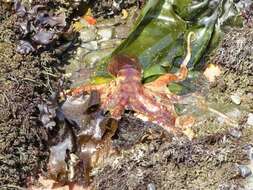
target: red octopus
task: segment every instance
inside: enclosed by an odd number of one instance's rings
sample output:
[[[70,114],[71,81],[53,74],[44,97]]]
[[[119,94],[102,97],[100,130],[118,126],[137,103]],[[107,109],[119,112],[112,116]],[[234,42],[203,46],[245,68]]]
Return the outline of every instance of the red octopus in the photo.
[[[101,100],[101,107],[102,109],[110,112],[112,118],[119,119],[125,110],[132,110],[139,116],[147,118],[150,121],[156,123],[165,129],[171,131],[179,131],[181,125],[191,125],[194,119],[191,117],[178,117],[174,109],[174,103],[179,102],[180,101],[180,97],[171,93],[167,88],[167,84],[172,81],[181,81],[186,79],[188,73],[187,64],[189,62],[191,55],[190,41],[194,33],[190,32],[187,38],[187,54],[182,64],[178,73],[174,74],[168,73],[159,77],[159,78],[152,82],[145,84],[141,82],[142,77],[141,73],[142,69],[140,64],[136,58],[126,55],[117,55],[113,57],[107,68],[109,73],[116,77],[114,81],[113,79],[110,83],[98,85],[93,85],[87,84],[75,89],[71,91],[72,95],[76,95],[85,92],[89,93],[95,90],[99,92]]]

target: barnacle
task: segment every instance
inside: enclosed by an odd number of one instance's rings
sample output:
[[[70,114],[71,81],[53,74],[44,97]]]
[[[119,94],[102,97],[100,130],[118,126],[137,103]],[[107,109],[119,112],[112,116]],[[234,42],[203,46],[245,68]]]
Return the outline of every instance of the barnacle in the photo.
[[[168,73],[159,77],[157,80],[146,84],[142,84],[141,79],[141,72],[142,70],[137,58],[126,55],[117,55],[113,57],[107,68],[108,72],[116,78],[108,84],[92,85],[84,85],[71,91],[73,95],[78,95],[83,92],[87,92],[89,93],[95,90],[99,92],[101,100],[101,109],[110,112],[112,118],[119,119],[125,110],[133,110],[138,116],[147,118],[147,120],[158,124],[168,131],[179,131],[175,125],[177,124],[189,126],[194,120],[192,117],[185,117],[180,121],[175,121],[181,118],[178,117],[174,109],[174,103],[180,101],[180,97],[174,94],[170,93],[167,87],[167,84],[172,81],[181,81],[186,79],[188,71],[187,66],[191,56],[190,41],[194,33],[190,32],[188,35],[187,44],[187,54],[182,64],[178,73],[174,74]]]

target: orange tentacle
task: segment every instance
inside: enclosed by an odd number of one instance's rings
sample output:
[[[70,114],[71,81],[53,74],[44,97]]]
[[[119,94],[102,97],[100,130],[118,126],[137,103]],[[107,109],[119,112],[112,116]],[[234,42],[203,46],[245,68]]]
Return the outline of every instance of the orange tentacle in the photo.
[[[72,96],[79,95],[82,93],[87,92],[85,93],[90,93],[92,91],[97,91],[101,93],[102,93],[103,89],[105,88],[106,84],[94,85],[90,84],[86,84],[86,85],[81,86],[70,90],[69,94],[74,95]]]
[[[184,66],[182,66],[179,71],[179,73],[175,74],[168,73],[159,77],[159,78],[152,82],[145,84],[147,86],[159,88],[165,86],[169,83],[173,81],[181,81],[186,79],[188,73],[188,69]]]

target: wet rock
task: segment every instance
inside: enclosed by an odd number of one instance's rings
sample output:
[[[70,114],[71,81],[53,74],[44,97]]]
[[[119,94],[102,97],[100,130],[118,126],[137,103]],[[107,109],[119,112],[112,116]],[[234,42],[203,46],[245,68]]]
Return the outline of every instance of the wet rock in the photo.
[[[239,120],[242,114],[240,110],[236,108],[235,108],[230,111],[225,113],[225,115],[229,117],[231,120],[235,121]],[[224,117],[220,116],[216,119],[222,124],[226,123],[226,119]]]
[[[84,59],[83,58],[82,63],[86,66],[94,67],[97,62],[103,58],[108,55],[112,52],[112,49],[107,49],[105,50],[99,51],[95,51],[90,53],[86,55]]]
[[[240,175],[244,178],[245,178],[251,175],[252,173],[251,169],[247,166],[243,165],[239,165],[238,167]]]
[[[82,60],[85,56],[86,55],[91,51],[89,50],[88,50],[85,48],[80,47],[78,48],[77,49],[75,58],[79,61],[83,61]]]
[[[100,38],[100,41],[106,41],[112,38],[113,34],[113,28],[109,28],[111,27],[107,28],[103,28],[98,30],[98,32],[97,32]]]
[[[82,42],[81,47],[86,48],[88,50],[92,50],[93,51],[98,50],[98,42],[96,41],[89,41],[91,42],[83,43]]]
[[[253,113],[249,113],[248,115],[247,124],[253,126]]]
[[[96,63],[100,60],[100,56],[98,55],[94,52],[93,52],[89,54],[85,57],[84,61],[85,65],[87,65],[91,67],[94,67]]]
[[[225,114],[231,118],[235,119],[239,119],[241,115],[242,114],[240,110],[236,108],[233,109]]]
[[[114,18],[114,19],[103,20],[102,22],[99,22],[95,25],[99,28],[102,28],[115,26],[121,23],[120,22],[118,19]]]
[[[80,37],[79,37],[81,41],[85,43],[86,42],[94,41],[96,38],[96,31],[95,27],[89,27],[91,28],[86,28],[80,31]]]
[[[233,128],[229,130],[229,134],[233,137],[237,139],[239,139],[242,135],[242,133],[239,129]]]
[[[104,41],[100,43],[100,48],[103,49],[115,48],[116,47],[121,43],[121,40],[115,39],[110,40]]]
[[[252,53],[253,29],[248,27],[243,27],[245,28],[235,29],[235,28],[227,33],[224,37],[224,39],[220,46],[216,51],[215,49],[215,55],[213,61],[212,59],[212,63],[221,65],[233,72],[240,74],[252,75],[251,74],[253,70],[252,58],[253,60]]]
[[[151,183],[147,185],[147,190],[156,190],[156,188],[154,183]]]
[[[80,64],[78,60],[76,59],[71,59],[73,60],[69,60],[69,62],[70,64],[65,67],[65,72],[67,73],[71,73],[71,76],[74,76],[76,71],[77,73],[80,69],[79,63]]]
[[[231,99],[233,103],[237,104],[238,106],[241,102],[241,98],[238,94],[234,94],[230,96]]]
[[[125,26],[118,26],[120,27],[116,27],[115,30],[115,37],[119,39],[124,39],[128,36],[129,32],[129,27]]]

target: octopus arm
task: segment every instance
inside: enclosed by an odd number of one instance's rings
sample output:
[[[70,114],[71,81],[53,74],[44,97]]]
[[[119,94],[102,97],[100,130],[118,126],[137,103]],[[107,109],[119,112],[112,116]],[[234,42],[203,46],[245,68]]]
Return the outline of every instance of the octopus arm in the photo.
[[[91,93],[93,91],[97,91],[101,94],[103,94],[103,91],[107,85],[108,84],[102,84],[96,85],[90,84],[87,84],[83,85],[79,87],[75,88],[71,90],[70,89],[70,94],[74,96],[79,95],[85,92],[86,93]]]

